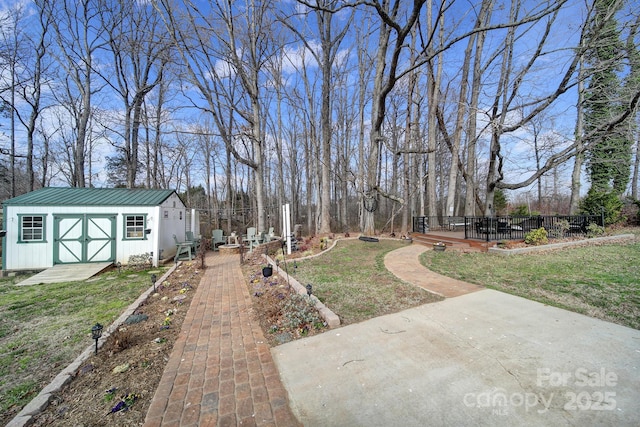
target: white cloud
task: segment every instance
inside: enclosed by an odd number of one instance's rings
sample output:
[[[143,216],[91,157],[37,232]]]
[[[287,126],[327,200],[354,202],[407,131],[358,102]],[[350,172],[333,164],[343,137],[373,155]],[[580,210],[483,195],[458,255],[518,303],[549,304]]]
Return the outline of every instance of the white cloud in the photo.
[[[288,74],[297,73],[302,67],[317,67],[318,65],[317,61],[316,61],[312,51],[308,49],[306,45],[302,44],[299,45],[286,47],[283,51],[283,72]],[[320,44],[314,41],[309,43],[312,50],[318,55],[320,51]]]

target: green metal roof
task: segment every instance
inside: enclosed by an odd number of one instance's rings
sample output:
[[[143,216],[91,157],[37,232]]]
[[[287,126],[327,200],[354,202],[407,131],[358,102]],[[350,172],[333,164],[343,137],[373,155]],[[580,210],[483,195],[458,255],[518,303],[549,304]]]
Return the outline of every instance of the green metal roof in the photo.
[[[68,188],[46,187],[3,201],[5,206],[87,206],[156,206],[160,204],[173,194],[175,190],[145,189],[105,188]]]

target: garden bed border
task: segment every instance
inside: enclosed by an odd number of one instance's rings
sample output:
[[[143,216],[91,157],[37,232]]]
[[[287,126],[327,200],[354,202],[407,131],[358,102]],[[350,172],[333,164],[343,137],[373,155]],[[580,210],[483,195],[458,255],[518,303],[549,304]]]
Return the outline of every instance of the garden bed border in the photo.
[[[495,247],[488,248],[488,253],[502,256],[507,256],[532,253],[540,252],[553,249],[560,249],[570,247],[576,247],[589,245],[593,243],[622,240],[635,240],[635,234],[620,234],[622,235],[617,235],[584,239],[575,241],[554,243],[543,245],[520,248],[508,249],[503,249]]]
[[[340,327],[340,318],[317,298],[313,293],[310,297],[314,304],[314,306],[330,328]],[[279,267],[273,259],[266,255],[263,255],[271,266],[272,265],[275,271],[284,278],[297,293],[303,295],[307,295],[306,287],[301,284],[295,279],[287,274],[284,270]]]

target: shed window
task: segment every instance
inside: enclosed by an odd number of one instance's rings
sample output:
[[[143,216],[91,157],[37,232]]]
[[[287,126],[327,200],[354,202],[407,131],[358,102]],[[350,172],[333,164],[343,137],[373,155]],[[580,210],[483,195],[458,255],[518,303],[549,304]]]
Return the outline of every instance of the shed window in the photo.
[[[144,239],[145,237],[144,231],[146,224],[146,215],[125,215],[125,239]]]
[[[45,231],[44,233],[45,220],[45,215],[22,215],[20,218],[20,241],[25,242],[40,242],[44,241]]]

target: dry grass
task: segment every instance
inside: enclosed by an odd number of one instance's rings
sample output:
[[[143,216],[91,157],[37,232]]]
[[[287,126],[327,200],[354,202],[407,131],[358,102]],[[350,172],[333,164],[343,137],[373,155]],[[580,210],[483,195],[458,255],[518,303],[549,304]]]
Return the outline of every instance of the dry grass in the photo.
[[[314,293],[320,300],[339,316],[343,325],[360,322],[375,317],[423,304],[441,300],[441,298],[420,288],[405,283],[398,279],[385,268],[383,259],[386,253],[406,245],[405,241],[384,239],[377,243],[354,240],[340,241],[334,249],[316,258],[296,262],[297,267],[289,266],[289,273],[295,276],[303,284],[312,283]]]
[[[421,262],[430,269],[444,275],[517,295],[637,329],[640,329],[640,244],[637,239],[626,244],[617,243],[558,250],[541,253],[501,257],[483,253],[472,253],[464,254],[453,251],[442,253],[427,251],[421,258]]]

